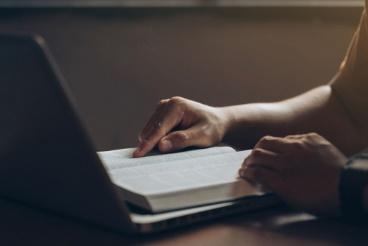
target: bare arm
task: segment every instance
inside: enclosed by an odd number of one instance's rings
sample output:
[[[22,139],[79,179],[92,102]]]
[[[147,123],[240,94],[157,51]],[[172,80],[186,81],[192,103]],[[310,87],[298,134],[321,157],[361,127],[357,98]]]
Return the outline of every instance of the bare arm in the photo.
[[[328,84],[324,86],[318,87],[303,94],[281,102],[262,104],[250,104],[227,107],[224,108],[228,119],[227,128],[224,140],[229,143],[244,147],[248,147],[252,146],[264,135],[282,136],[312,132],[315,132],[325,137],[340,149],[344,154],[349,155],[357,152],[367,145],[367,140],[361,135],[348,114],[338,100],[334,92]]]
[[[253,147],[258,140],[264,135],[282,136],[312,132],[320,134],[337,146],[344,154],[350,155],[359,151],[367,145],[367,139],[360,132],[355,125],[329,85],[318,87],[296,97],[279,102],[248,104],[218,108],[208,106],[182,98],[176,97],[170,99],[162,100],[157,109],[140,134],[138,150],[135,154],[136,157],[143,156],[154,147],[158,146],[163,153],[191,146],[206,147],[216,144],[222,141],[243,148]],[[166,147],[169,141],[171,147]]]

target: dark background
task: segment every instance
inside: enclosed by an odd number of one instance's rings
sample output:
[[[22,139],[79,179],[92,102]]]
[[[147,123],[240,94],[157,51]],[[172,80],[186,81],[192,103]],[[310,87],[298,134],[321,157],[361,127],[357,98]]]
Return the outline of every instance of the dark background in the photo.
[[[154,109],[159,99],[177,95],[186,97],[216,106],[253,102],[278,100],[295,95],[315,86],[328,82],[339,66],[359,19],[362,8],[243,8],[100,8],[16,9],[4,8],[0,9],[0,31],[8,32],[21,31],[38,33],[46,39],[53,54],[74,94],[85,122],[99,150],[134,146],[137,134]]]

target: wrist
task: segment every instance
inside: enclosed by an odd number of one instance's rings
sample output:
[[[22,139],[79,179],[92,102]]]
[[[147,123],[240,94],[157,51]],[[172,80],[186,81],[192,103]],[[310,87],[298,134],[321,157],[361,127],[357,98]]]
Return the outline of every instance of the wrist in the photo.
[[[216,108],[219,110],[221,119],[222,119],[222,123],[224,131],[224,135],[225,137],[230,130],[233,129],[236,121],[236,115],[232,107],[230,106],[226,107],[224,107]]]

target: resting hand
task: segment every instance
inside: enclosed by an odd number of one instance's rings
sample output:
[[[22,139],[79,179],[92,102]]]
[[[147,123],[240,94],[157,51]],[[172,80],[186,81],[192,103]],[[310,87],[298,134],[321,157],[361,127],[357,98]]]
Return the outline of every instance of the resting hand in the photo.
[[[251,154],[244,162],[242,167],[239,171],[240,176],[250,181],[260,183],[277,194],[289,204],[307,211],[319,214],[334,215],[339,213],[338,185],[340,172],[347,160],[347,159],[340,151],[324,138],[317,134],[311,132],[311,134],[288,136],[284,138],[272,137],[268,136],[261,139],[256,145]]]
[[[174,97],[170,99],[161,100],[156,110],[138,137],[139,143],[137,150],[133,154],[134,157],[140,157],[145,155],[157,145],[161,152],[170,152],[191,146],[202,147],[207,147],[219,143],[223,138],[225,130],[225,119],[224,114],[221,109],[212,107],[180,97]]]

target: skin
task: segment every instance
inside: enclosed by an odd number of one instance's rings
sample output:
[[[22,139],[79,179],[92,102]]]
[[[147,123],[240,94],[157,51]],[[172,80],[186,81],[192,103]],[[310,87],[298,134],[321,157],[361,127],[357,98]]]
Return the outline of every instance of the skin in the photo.
[[[133,157],[141,157],[145,155],[155,147],[165,153],[191,146],[202,147],[208,147],[223,142],[242,148],[253,148],[251,155],[245,160],[239,172],[240,177],[260,184],[276,193],[290,205],[313,213],[327,215],[339,215],[338,187],[339,177],[341,170],[345,164],[348,156],[361,150],[368,145],[367,140],[361,133],[367,130],[358,128],[340,103],[337,96],[328,84],[314,89],[296,97],[281,102],[269,103],[249,104],[218,108],[212,107],[180,97],[162,100],[139,136],[139,144]],[[368,209],[368,187],[364,195],[364,204]]]
[[[269,189],[277,193],[290,205],[317,214],[335,215],[339,213],[338,193],[336,188],[338,185],[340,172],[347,160],[347,159],[337,148],[328,141],[316,133],[308,133],[310,134],[292,135],[283,138],[268,136],[264,137],[258,142],[249,158],[245,160],[239,172],[240,176],[252,182],[260,182]]]

